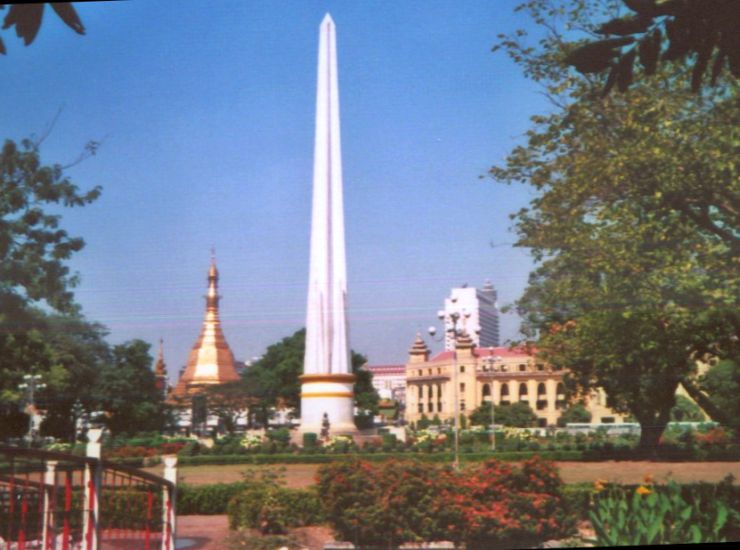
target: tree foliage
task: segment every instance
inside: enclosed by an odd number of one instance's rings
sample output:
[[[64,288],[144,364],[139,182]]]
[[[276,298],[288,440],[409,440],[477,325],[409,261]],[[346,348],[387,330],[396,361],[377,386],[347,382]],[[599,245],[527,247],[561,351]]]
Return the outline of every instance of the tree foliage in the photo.
[[[280,406],[294,409],[300,414],[300,397],[301,385],[299,377],[303,372],[303,365],[305,349],[305,329],[301,329],[292,335],[268,347],[264,355],[245,371],[243,378],[248,394],[258,400],[259,420],[266,423],[269,408]],[[379,397],[372,385],[372,373],[361,368],[366,362],[365,357],[352,351],[351,355],[353,372],[357,378],[355,384],[355,405],[360,409],[376,415]]]
[[[569,423],[587,423],[591,422],[592,416],[590,412],[586,408],[582,402],[572,403],[567,409],[565,409],[557,421],[557,426],[564,427]]]
[[[153,359],[149,352],[150,345],[140,340],[134,340],[112,347],[112,361],[102,369],[95,389],[96,397],[101,408],[106,412],[105,424],[114,436],[124,433],[129,434],[144,431],[160,431],[164,428],[167,418],[163,395],[155,386],[155,378],[152,368]]]
[[[26,304],[43,301],[57,311],[70,312],[76,311],[71,290],[78,282],[76,275],[71,275],[65,261],[85,245],[81,238],[70,236],[60,225],[61,215],[46,210],[54,205],[69,207],[83,206],[94,201],[100,195],[100,186],[82,194],[76,185],[66,177],[62,165],[41,165],[38,145],[29,140],[22,140],[20,147],[14,141],[6,140],[0,153],[0,322],[6,323],[21,319]]]
[[[679,62],[691,64],[691,90],[698,93],[708,71],[712,87],[717,84],[726,67],[734,78],[740,77],[740,0],[622,0],[629,12],[612,18],[595,29],[595,33],[606,38],[588,40],[568,54],[565,61],[582,73],[608,73],[602,94],[607,95],[616,84],[620,92],[627,91],[634,79],[634,67],[638,60],[645,77],[656,74],[659,62]]]
[[[10,6],[3,22],[3,29],[15,28],[16,35],[24,41],[25,46],[30,45],[35,39],[41,26],[45,4],[40,2],[30,4],[14,4]],[[85,35],[85,29],[76,11],[70,2],[54,2],[49,4],[58,17],[69,27],[80,35]],[[6,49],[4,43],[0,37],[0,54],[6,54]],[[0,3],[0,10],[5,10],[5,5]]]
[[[530,248],[537,264],[523,298],[517,303],[526,337],[536,340],[547,361],[570,370],[566,383],[577,391],[602,385],[608,396],[607,404],[618,412],[632,412],[642,426],[641,446],[654,447],[668,420],[678,384],[695,373],[697,358],[738,356],[739,235],[740,180],[737,169],[736,146],[740,110],[737,81],[729,80],[701,97],[673,85],[690,78],[688,67],[664,62],[654,76],[658,83],[637,82],[628,93],[601,99],[590,78],[569,74],[563,62],[573,47],[557,29],[564,22],[573,28],[595,29],[594,21],[617,3],[595,6],[581,1],[552,2],[544,0],[527,3],[528,13],[548,30],[537,48],[523,45],[523,32],[502,39],[499,44],[551,98],[554,108],[546,115],[534,116],[524,144],[514,148],[502,165],[491,168],[491,176],[500,182],[529,184],[537,193],[531,204],[514,215],[519,246]]]
[[[676,395],[676,403],[670,413],[670,419],[674,422],[700,422],[706,419],[700,407],[690,399],[682,395]]]
[[[494,416],[495,424],[511,427],[530,427],[535,425],[538,418],[527,402],[518,402],[512,404],[494,405]],[[480,425],[487,426],[491,424],[491,411],[490,404],[483,404],[472,412],[469,418],[471,425]]]
[[[18,437],[25,433],[28,418],[21,411],[26,402],[26,395],[18,388],[25,374],[40,375],[45,388],[36,393],[35,400],[38,407],[46,412],[40,433],[67,439],[72,437],[74,428],[71,408],[78,399],[88,412],[97,406],[93,393],[98,373],[110,359],[108,345],[104,342],[105,331],[101,325],[89,322],[76,314],[60,315],[45,313],[37,309],[29,308],[25,311],[25,321],[21,324],[5,325],[0,333],[0,427],[0,437]]]
[[[208,411],[218,417],[225,430],[229,433],[233,433],[237,426],[237,421],[240,415],[249,410],[256,404],[256,399],[245,392],[245,387],[243,381],[236,381],[223,384],[210,385],[205,387],[202,392],[205,397]]]
[[[727,419],[726,426],[735,431],[735,437],[740,436],[740,401],[738,397],[740,393],[740,362],[731,360],[723,360],[714,365],[703,375],[699,379],[700,388],[707,394],[711,402],[725,413]]]

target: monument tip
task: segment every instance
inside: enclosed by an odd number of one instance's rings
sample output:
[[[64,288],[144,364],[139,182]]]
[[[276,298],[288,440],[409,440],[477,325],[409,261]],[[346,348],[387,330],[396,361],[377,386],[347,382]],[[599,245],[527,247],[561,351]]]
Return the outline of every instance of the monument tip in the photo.
[[[334,23],[332,18],[330,14],[327,12],[324,17],[322,21],[321,26],[327,25],[328,24],[332,24]]]

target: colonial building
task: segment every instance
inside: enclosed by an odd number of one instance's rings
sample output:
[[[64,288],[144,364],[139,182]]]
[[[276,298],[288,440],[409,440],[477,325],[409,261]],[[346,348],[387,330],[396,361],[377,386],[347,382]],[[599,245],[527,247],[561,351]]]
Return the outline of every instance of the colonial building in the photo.
[[[223,334],[219,317],[218,272],[213,259],[208,272],[208,292],[206,298],[206,312],[201,332],[190,353],[186,367],[172,393],[172,398],[176,401],[181,401],[196,394],[205,386],[230,382],[239,381],[239,376],[236,371],[234,358],[231,350]]]
[[[411,349],[409,360],[406,366],[406,420],[410,422],[418,421],[424,413],[428,419],[436,415],[442,420],[454,419],[455,399],[460,413],[467,415],[483,404],[489,404],[492,398],[495,405],[510,404],[520,401],[527,402],[537,417],[539,426],[550,426],[555,424],[567,405],[563,377],[566,370],[555,370],[543,362],[537,360],[533,354],[522,348],[512,349],[505,347],[475,347],[473,340],[464,333],[457,338],[455,351],[444,351],[431,358],[429,350],[419,334]],[[592,415],[592,422],[622,422],[623,418],[606,407],[603,392],[596,392],[586,402],[586,407]]]
[[[366,365],[363,367],[372,373],[372,383],[380,398],[405,403],[406,393],[406,366],[403,364],[391,364],[387,365]]]

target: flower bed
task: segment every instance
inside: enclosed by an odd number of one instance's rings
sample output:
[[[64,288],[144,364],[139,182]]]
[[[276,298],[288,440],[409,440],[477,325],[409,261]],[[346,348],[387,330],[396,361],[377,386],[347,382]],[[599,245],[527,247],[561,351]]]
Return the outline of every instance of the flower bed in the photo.
[[[405,542],[448,540],[474,548],[506,547],[512,543],[534,545],[545,540],[567,536],[574,531],[575,520],[566,514],[561,493],[562,483],[553,465],[538,458],[531,458],[518,469],[493,459],[456,473],[449,467],[432,468],[417,461],[390,461],[379,467],[362,459],[321,466],[318,475],[319,495],[325,506],[328,521],[339,537],[362,547],[372,546],[393,547]]]

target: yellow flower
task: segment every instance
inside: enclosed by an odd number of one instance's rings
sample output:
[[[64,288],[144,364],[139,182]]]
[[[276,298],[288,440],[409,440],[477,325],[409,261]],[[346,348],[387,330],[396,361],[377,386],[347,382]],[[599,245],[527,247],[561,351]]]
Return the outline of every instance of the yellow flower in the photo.
[[[596,480],[593,485],[593,489],[595,493],[598,493],[605,489],[605,481],[603,480]]]
[[[636,489],[636,493],[642,495],[648,495],[652,493],[652,491],[648,488],[642,485]]]

